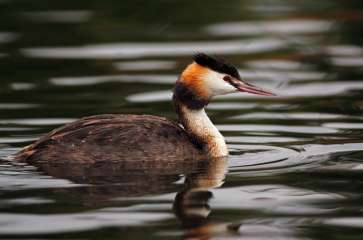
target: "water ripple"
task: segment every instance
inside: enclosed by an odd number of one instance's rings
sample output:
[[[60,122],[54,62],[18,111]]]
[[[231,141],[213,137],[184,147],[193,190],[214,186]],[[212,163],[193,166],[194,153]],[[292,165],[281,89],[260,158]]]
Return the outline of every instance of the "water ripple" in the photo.
[[[52,125],[56,125],[68,123],[77,120],[73,118],[27,118],[25,119],[2,119],[0,120],[0,124],[12,124],[28,126],[37,126]]]
[[[188,42],[183,42],[151,43],[124,43],[89,45],[85,46],[71,47],[51,47],[25,48],[20,51],[24,56],[33,58],[80,59],[104,59],[127,58],[155,57],[178,56],[189,56],[194,54],[197,52],[203,52],[217,54],[237,54],[262,53],[281,49],[285,47],[285,43],[283,40],[274,38],[265,38],[261,39],[239,40]]]
[[[70,11],[39,11],[21,12],[19,13],[20,17],[22,17],[35,22],[41,22],[62,23],[79,23],[88,21],[92,16],[92,12],[84,10],[74,10]]]
[[[263,145],[246,145],[242,143],[240,144],[228,144],[234,154],[239,154],[230,158],[230,164],[231,172],[236,174],[253,175],[259,175],[280,174],[285,171],[288,172],[299,169],[300,171],[304,169],[309,169],[313,170],[322,169],[321,164],[330,159],[330,155],[339,153],[344,154],[352,152],[363,151],[363,143],[329,144],[308,144],[292,145],[287,148]],[[356,163],[352,168],[357,169]],[[348,169],[352,169],[350,165]]]
[[[136,74],[130,75],[121,75],[99,76],[92,76],[72,77],[68,77],[52,78],[49,80],[53,85],[64,86],[75,86],[94,85],[104,83],[115,82],[128,83],[126,82],[133,83],[143,83],[166,84],[172,84],[177,80],[177,75],[173,75],[151,74]]]
[[[240,119],[238,120],[251,119],[282,119],[290,120],[288,119],[295,120],[327,120],[342,119],[346,119],[348,118],[352,119],[356,118],[358,119],[361,117],[338,114],[325,113],[313,112],[306,112],[296,113],[292,112],[288,113],[284,113],[264,112],[253,112],[255,113],[250,113],[239,115],[237,115],[230,118],[233,119]],[[323,126],[328,127],[335,128],[333,125],[329,124],[328,125],[324,124],[323,125]]]
[[[121,62],[114,63],[115,68],[119,70],[137,71],[150,70],[154,70],[152,71],[159,70],[171,69],[175,68],[176,64],[175,62],[171,61],[146,60],[143,61]]]
[[[289,19],[290,20],[272,21],[254,21],[246,22],[248,21],[240,22],[220,23],[207,27],[206,31],[213,35],[222,36],[230,36],[251,35],[268,34],[266,33],[275,34],[303,34],[320,33],[332,30],[332,22],[323,20]]]
[[[143,225],[157,221],[167,220],[173,216],[169,213],[137,213],[127,214],[127,218],[120,212],[111,212],[100,210],[74,214],[50,214],[46,215],[26,214],[12,214],[0,213],[0,234],[12,234],[15,232],[20,235],[39,234],[46,234],[66,232],[85,231],[85,230],[98,229],[104,227],[127,226]]]
[[[236,132],[240,131],[247,132],[283,132],[297,133],[310,134],[331,134],[336,133],[339,131],[333,128],[317,126],[312,126],[290,125],[289,126],[283,125],[270,125],[258,124],[260,125],[254,124],[220,124],[216,126],[220,130],[224,132],[228,132],[231,131]]]
[[[301,97],[305,98],[310,97],[321,97],[338,95],[343,94],[349,91],[354,90],[363,90],[363,82],[355,81],[346,81],[342,82],[316,83],[292,84],[284,88],[274,89],[270,87],[278,96],[275,98],[297,98]],[[127,100],[131,102],[148,102],[152,101],[156,102],[163,101],[169,101],[172,97],[172,93],[170,90],[165,91],[144,92],[139,94],[133,94],[126,97]],[[236,99],[255,99],[259,98],[272,99],[269,97],[258,96],[249,94],[234,93],[229,95],[219,96],[215,99],[227,100]],[[272,84],[267,82],[266,82],[268,84]]]
[[[0,32],[0,44],[11,42],[17,39],[19,35],[17,33],[7,32]]]

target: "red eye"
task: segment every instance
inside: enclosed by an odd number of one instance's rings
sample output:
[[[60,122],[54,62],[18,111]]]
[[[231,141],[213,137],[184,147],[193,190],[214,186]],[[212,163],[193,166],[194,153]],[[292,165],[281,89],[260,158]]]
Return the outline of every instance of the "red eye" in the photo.
[[[230,82],[232,80],[230,76],[227,75],[223,77],[223,80],[227,82]]]

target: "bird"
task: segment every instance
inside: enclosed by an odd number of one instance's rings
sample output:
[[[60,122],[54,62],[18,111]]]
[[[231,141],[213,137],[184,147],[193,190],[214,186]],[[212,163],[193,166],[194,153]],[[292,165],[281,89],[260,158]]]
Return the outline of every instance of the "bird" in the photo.
[[[193,60],[182,72],[174,84],[172,101],[179,120],[175,122],[159,116],[149,115],[117,114],[105,114],[85,117],[55,129],[13,155],[13,159],[36,164],[49,162],[60,163],[94,163],[104,161],[155,161],[159,162],[214,158],[228,156],[228,149],[223,136],[212,122],[206,113],[205,108],[215,96],[239,92],[267,96],[275,96],[275,94],[248,83],[242,79],[236,67],[222,58],[201,53],[197,53],[193,56]]]

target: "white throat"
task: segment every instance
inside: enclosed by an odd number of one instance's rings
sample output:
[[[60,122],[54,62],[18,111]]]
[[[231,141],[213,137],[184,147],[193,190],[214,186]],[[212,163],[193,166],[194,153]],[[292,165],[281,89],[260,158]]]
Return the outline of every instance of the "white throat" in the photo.
[[[194,110],[190,109],[183,105],[180,105],[180,115],[181,121],[184,126],[187,133],[191,135],[204,143],[203,147],[206,153],[211,157],[217,157],[228,156],[228,150],[224,138],[217,128],[216,128],[207,115],[204,108]]]

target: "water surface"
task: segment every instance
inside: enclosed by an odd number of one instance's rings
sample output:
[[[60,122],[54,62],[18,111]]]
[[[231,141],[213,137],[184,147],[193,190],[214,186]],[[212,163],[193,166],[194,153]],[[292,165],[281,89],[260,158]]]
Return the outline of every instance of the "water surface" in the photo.
[[[170,101],[172,85],[193,54],[200,51],[223,56],[235,64],[245,80],[276,92],[279,97],[271,98],[240,94],[219,97],[208,106],[209,115],[225,137],[231,154],[229,158],[208,162],[192,162],[161,166],[119,165],[115,163],[70,166],[65,164],[38,167],[0,159],[0,237],[6,239],[363,239],[363,47],[362,43],[363,5],[362,1],[264,1],[180,1],[67,1],[0,1],[0,158],[6,158],[53,128],[88,115],[108,113],[156,114],[176,120]]]

